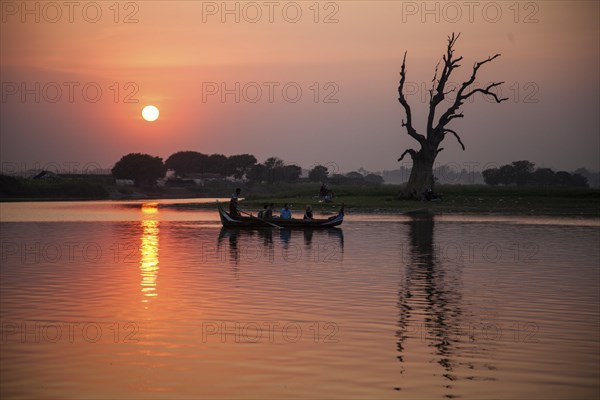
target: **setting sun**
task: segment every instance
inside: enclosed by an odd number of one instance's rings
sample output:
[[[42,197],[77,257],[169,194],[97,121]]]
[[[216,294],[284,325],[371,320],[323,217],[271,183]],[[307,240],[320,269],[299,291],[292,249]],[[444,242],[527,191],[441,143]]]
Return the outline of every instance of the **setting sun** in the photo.
[[[142,113],[142,117],[147,121],[151,122],[157,120],[159,116],[159,112],[158,108],[152,105],[148,105],[143,108]]]

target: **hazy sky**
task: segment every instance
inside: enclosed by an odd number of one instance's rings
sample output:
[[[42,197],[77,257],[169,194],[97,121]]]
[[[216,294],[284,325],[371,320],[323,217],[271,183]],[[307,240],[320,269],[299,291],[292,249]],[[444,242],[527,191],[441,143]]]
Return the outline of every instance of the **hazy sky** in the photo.
[[[320,163],[345,172],[363,167],[372,171],[399,168],[398,157],[406,148],[417,145],[400,126],[404,113],[396,97],[402,54],[407,50],[408,98],[416,113],[415,129],[424,132],[427,92],[435,67],[445,50],[447,34],[461,32],[455,51],[465,59],[451,80],[459,84],[469,76],[473,63],[496,53],[503,55],[481,69],[477,82],[506,81],[500,90],[510,100],[496,105],[479,96],[463,107],[465,118],[453,121],[450,127],[460,133],[467,149],[463,152],[454,137],[447,137],[437,161],[480,168],[527,158],[540,166],[571,170],[581,166],[599,170],[599,85],[599,1],[451,2],[372,1],[276,1],[240,2],[174,1],[20,2],[3,1],[0,42],[2,94],[0,117],[2,170],[27,169],[42,165],[97,165],[109,169],[124,153],[143,152],[165,158],[179,150],[229,154],[252,153],[261,161],[274,155],[307,168]],[[149,103],[157,106],[162,114],[156,122],[143,121],[140,109]]]

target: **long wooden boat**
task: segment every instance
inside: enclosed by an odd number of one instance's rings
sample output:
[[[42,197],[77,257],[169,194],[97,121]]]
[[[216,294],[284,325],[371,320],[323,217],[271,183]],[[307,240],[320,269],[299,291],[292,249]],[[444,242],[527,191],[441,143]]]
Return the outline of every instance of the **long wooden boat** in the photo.
[[[233,227],[248,228],[267,227],[290,228],[328,228],[338,226],[342,224],[344,215],[344,207],[342,206],[338,214],[326,219],[314,219],[310,220],[300,219],[287,219],[275,218],[263,219],[252,216],[232,216],[223,209],[222,205],[218,202],[218,209],[222,225],[229,228]]]

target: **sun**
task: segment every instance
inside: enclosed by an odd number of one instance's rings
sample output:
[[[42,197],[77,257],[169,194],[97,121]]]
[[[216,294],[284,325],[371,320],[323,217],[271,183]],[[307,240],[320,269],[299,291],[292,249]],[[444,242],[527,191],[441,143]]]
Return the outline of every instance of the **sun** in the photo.
[[[142,113],[142,117],[147,121],[151,122],[157,120],[159,116],[159,112],[158,108],[152,105],[148,105],[143,108]]]

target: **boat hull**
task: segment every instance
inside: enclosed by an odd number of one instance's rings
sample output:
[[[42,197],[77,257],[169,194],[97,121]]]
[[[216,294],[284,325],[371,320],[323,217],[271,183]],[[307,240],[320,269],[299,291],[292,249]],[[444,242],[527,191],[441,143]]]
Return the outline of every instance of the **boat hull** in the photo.
[[[336,216],[326,219],[315,219],[311,220],[299,219],[283,219],[277,218],[265,219],[261,219],[257,217],[245,216],[241,216],[231,217],[219,203],[218,208],[222,226],[230,228],[236,227],[243,228],[263,228],[267,227],[296,228],[329,228],[338,226],[342,224],[344,215],[343,208]]]

